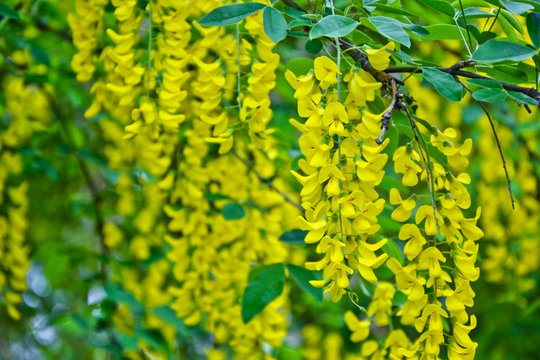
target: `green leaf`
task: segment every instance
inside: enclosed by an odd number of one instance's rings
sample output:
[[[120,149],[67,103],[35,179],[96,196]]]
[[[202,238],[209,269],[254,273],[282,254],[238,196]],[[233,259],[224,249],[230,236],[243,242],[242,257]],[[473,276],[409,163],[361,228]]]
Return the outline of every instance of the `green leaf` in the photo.
[[[527,16],[526,20],[526,24],[528,32],[532,42],[536,48],[536,49],[540,49],[540,13],[536,12],[530,12]]]
[[[3,3],[0,3],[0,15],[6,18],[16,19],[20,19],[20,16],[18,12],[9,6]]]
[[[443,96],[448,99],[452,101],[460,101],[462,97],[462,88],[460,84],[456,82],[450,74],[441,71],[436,69],[430,68],[423,68],[423,76],[425,80],[435,87],[436,90]]]
[[[248,323],[253,317],[262,312],[265,307],[282,293],[285,278],[284,271],[284,263],[277,263],[279,264],[267,265],[260,269],[257,269],[257,274],[247,286],[243,295],[242,306],[242,318],[244,323]]]
[[[294,19],[287,25],[287,29],[292,29],[299,26],[310,26],[313,24],[307,19]]]
[[[112,301],[116,303],[122,302],[129,306],[132,310],[139,311],[144,311],[144,305],[139,302],[132,294],[120,288],[119,285],[114,285],[110,284],[104,286],[104,289],[107,294],[108,298]]]
[[[484,72],[488,75],[499,80],[507,82],[514,84],[519,84],[530,81],[528,79],[527,73],[522,70],[515,67],[516,66],[502,65],[497,65],[492,68],[488,67],[476,66],[479,70]]]
[[[399,261],[401,265],[404,265],[404,258],[401,250],[391,238],[387,238],[387,241],[385,245],[383,245],[382,250],[386,253],[387,253],[389,257],[391,257],[395,258]]]
[[[400,306],[404,305],[408,300],[408,297],[401,291],[399,290],[394,293],[394,296],[392,301],[394,305],[399,307]]]
[[[222,215],[223,215],[226,220],[237,220],[243,218],[245,215],[245,211],[241,205],[233,203],[227,203],[229,204],[225,204],[221,210]]]
[[[372,6],[377,10],[383,12],[391,13],[396,14],[408,16],[416,17],[418,16],[408,11],[404,10],[400,8],[396,8],[391,6],[378,3],[375,3],[370,6]]]
[[[322,280],[322,275],[320,272],[308,270],[302,267],[290,264],[287,264],[287,267],[291,276],[297,283],[302,290],[311,295],[321,304],[323,296],[323,289],[313,287],[309,282],[311,280]]]
[[[518,15],[521,15],[529,10],[535,9],[534,8],[534,6],[525,3],[519,2],[509,1],[505,1],[501,0],[501,4],[507,9],[511,12]]]
[[[487,88],[490,88],[502,90],[503,88],[502,84],[497,81],[489,79],[467,79],[467,83],[468,82],[474,85]]]
[[[387,217],[385,216],[378,218],[378,224],[385,230],[396,231],[398,233],[401,228],[402,224],[395,221],[390,218],[390,216]],[[383,247],[384,250],[384,248],[387,244],[386,243]]]
[[[494,40],[489,40],[478,48],[472,56],[472,60],[479,62],[490,63],[494,63],[508,60],[521,61],[532,57],[536,52],[535,50],[525,46],[511,42],[505,42]]]
[[[521,34],[525,33],[521,24],[517,18],[505,9],[501,9],[501,15]]]
[[[298,58],[291,60],[286,63],[286,69],[287,69],[291,71],[297,76],[305,75],[314,67],[314,63],[313,59],[303,58]]]
[[[188,327],[183,323],[182,319],[177,317],[175,311],[168,306],[162,306],[153,309],[154,314],[161,318],[163,320],[174,326],[184,338],[191,337]]]
[[[279,239],[281,241],[289,244],[300,245],[305,245],[304,239],[307,233],[307,231],[305,231],[296,229],[294,230],[288,231],[282,234]]]
[[[239,22],[248,16],[257,12],[267,6],[261,3],[253,3],[252,2],[239,4],[227,5],[216,8],[199,20],[199,25],[212,26],[224,26],[234,24]]]
[[[263,11],[263,24],[264,30],[267,36],[275,43],[277,43],[282,40],[286,38],[287,34],[287,23],[282,15],[279,11],[274,8],[270,7],[266,7]]]
[[[368,21],[376,28],[378,32],[382,35],[398,42],[408,47],[411,45],[410,40],[409,34],[402,28],[402,23],[394,19],[389,18],[381,16],[370,17]]]
[[[321,50],[323,46],[323,42],[318,39],[314,39],[312,40],[308,40],[305,45],[305,50],[309,53],[314,55],[318,54]]]
[[[232,199],[228,196],[218,193],[205,193],[204,196],[208,201],[213,201],[224,200],[228,200]]]
[[[508,94],[511,98],[520,103],[522,103],[530,105],[537,106],[539,105],[538,101],[531,97],[525,94],[519,92],[509,91]]]
[[[400,192],[406,192],[407,188],[403,186],[401,182],[394,178],[389,176],[384,176],[381,182],[378,187],[383,189],[389,191],[393,188],[397,188]]]
[[[286,6],[283,10],[284,13],[290,17],[296,19],[302,19],[302,18],[305,14],[305,13],[289,6]]]
[[[479,101],[488,102],[494,102],[494,103],[503,101],[507,96],[507,93],[497,89],[491,88],[487,88],[485,89],[481,89],[476,91],[472,94],[473,98]]]
[[[479,18],[486,18],[495,17],[495,15],[475,8],[469,8],[464,10],[465,17],[468,19]],[[458,14],[458,18],[463,17],[463,13],[460,11]]]
[[[437,0],[419,0],[422,2],[432,8],[438,11],[451,17],[454,17],[454,12],[455,14],[454,8],[449,4],[443,1]]]
[[[314,25],[309,34],[310,39],[314,39],[320,37],[326,36],[331,37],[341,37],[345,36],[349,34],[357,27],[358,23],[351,19],[344,16],[336,15],[331,15],[325,17]]]

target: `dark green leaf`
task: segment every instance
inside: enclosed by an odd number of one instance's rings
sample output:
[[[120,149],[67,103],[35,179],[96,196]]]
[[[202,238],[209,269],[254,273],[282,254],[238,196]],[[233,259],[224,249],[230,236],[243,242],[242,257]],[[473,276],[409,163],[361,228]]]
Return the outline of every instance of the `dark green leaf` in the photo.
[[[425,80],[435,87],[436,90],[442,95],[448,99],[452,101],[460,101],[462,97],[462,88],[460,84],[456,82],[450,74],[441,71],[436,69],[430,68],[423,68],[423,76]]]
[[[318,39],[314,39],[312,40],[308,40],[305,45],[305,50],[309,53],[314,55],[318,54],[321,50],[323,46],[323,42]]]
[[[499,80],[507,82],[514,84],[518,84],[528,82],[528,76],[524,71],[519,69],[514,66],[503,65],[500,65],[492,67],[494,68],[477,66],[478,69],[484,72],[488,75]]]
[[[540,49],[540,13],[536,12],[530,12],[527,16],[526,21],[527,29],[532,42],[536,48],[536,49]]]
[[[279,240],[286,243],[290,244],[299,245],[305,245],[304,239],[307,233],[307,231],[305,231],[296,229],[284,233],[280,236]]]
[[[396,41],[410,48],[410,38],[406,31],[402,27],[402,23],[394,19],[381,16],[370,17],[368,21],[375,27],[380,34],[386,37]]]
[[[530,105],[537,106],[539,105],[538,101],[533,98],[529,96],[519,92],[510,91],[509,90],[508,95],[516,101],[520,103],[522,103]]]
[[[449,4],[443,1],[437,0],[419,0],[422,2],[432,8],[438,11],[451,17],[454,17],[454,12],[455,14],[454,8]]]
[[[231,199],[230,197],[219,193],[207,193],[203,196],[209,201],[216,201],[220,200]]]
[[[404,187],[401,182],[394,178],[389,176],[384,176],[381,182],[378,187],[383,189],[389,191],[393,188],[397,188],[400,192],[406,192],[407,188]]]
[[[341,37],[345,36],[349,34],[355,29],[358,24],[357,22],[351,19],[344,16],[336,15],[331,15],[325,17],[314,25],[309,34],[310,39],[314,39],[320,37],[326,36],[331,37]]]
[[[253,3],[248,3],[227,5],[216,8],[199,20],[199,25],[212,26],[222,26],[234,24],[239,22],[248,16],[266,7],[266,5],[261,3]]]
[[[264,30],[267,36],[275,43],[276,43],[286,38],[287,34],[287,23],[282,15],[279,11],[274,8],[270,7],[266,7],[263,11],[263,24]]]
[[[287,25],[287,29],[292,29],[299,26],[311,26],[311,21],[307,19],[296,19],[292,21]]]
[[[406,28],[413,33],[422,37],[428,36],[430,33],[423,27],[419,25],[415,24],[408,24],[402,23],[402,27]]]
[[[491,88],[487,88],[485,89],[481,89],[476,91],[472,94],[473,98],[479,101],[488,102],[500,102],[504,100],[507,96],[507,93],[502,91],[498,89]]]
[[[384,217],[379,217],[378,222],[379,225],[385,230],[389,230],[398,232],[401,228],[401,224],[391,219],[390,216],[386,217],[387,216],[382,216]],[[385,252],[389,253],[390,257],[391,256],[389,252],[385,250]],[[387,245],[386,243],[383,247],[384,250],[384,246],[388,246]]]
[[[221,210],[222,215],[223,215],[226,220],[237,220],[243,218],[245,215],[245,211],[241,205],[233,203],[227,203],[229,204],[225,204]]]
[[[502,90],[503,88],[502,84],[497,81],[489,79],[467,79],[467,83],[468,82],[474,85],[487,88],[490,88]]]
[[[283,12],[291,18],[300,19],[306,14],[304,12],[300,11],[289,6],[286,6],[283,10]]]
[[[7,18],[18,19],[20,19],[20,16],[16,10],[15,10],[9,6],[3,3],[0,3],[0,15]]]
[[[296,281],[300,288],[317,299],[320,305],[322,301],[323,295],[323,289],[313,287],[309,282],[311,280],[322,280],[322,275],[320,272],[312,271],[306,269],[302,267],[290,264],[287,264],[287,267],[292,278]]]
[[[511,42],[505,42],[494,40],[489,40],[478,48],[473,55],[472,60],[479,62],[490,63],[494,63],[506,60],[522,61],[531,57],[536,54],[535,50],[525,46]]]
[[[242,302],[242,318],[244,323],[248,323],[251,319],[262,311],[265,307],[282,293],[285,275],[284,274],[284,263],[277,263],[279,264],[268,265],[258,270],[258,273],[248,285],[245,290]]]

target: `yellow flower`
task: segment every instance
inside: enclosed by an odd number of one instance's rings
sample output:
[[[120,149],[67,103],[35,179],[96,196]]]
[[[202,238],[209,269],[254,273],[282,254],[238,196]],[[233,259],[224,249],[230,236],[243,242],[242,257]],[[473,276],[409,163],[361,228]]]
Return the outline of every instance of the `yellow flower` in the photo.
[[[392,212],[391,217],[394,221],[403,222],[407,221],[411,217],[412,211],[416,205],[415,199],[410,198],[406,200],[402,200],[399,191],[395,188],[390,189],[390,203],[393,205],[401,205]]]
[[[366,320],[359,320],[356,316],[352,311],[348,310],[344,315],[344,319],[346,323],[348,328],[352,331],[350,338],[352,342],[360,342],[367,338],[369,334],[370,321]]]
[[[348,134],[343,125],[349,122],[348,115],[345,108],[341,103],[337,102],[332,102],[327,105],[324,111],[323,116],[323,125],[328,128],[328,133],[331,135],[338,134],[336,135],[347,136]]]
[[[399,232],[399,239],[401,240],[408,241],[404,248],[404,253],[407,257],[410,260],[414,259],[422,250],[423,246],[426,242],[426,240],[423,236],[418,228],[415,224],[404,224],[401,228]]]
[[[442,271],[441,267],[439,262],[446,262],[445,258],[440,251],[440,250],[433,246],[426,249],[421,253],[419,262],[418,267],[421,271],[426,269],[429,270],[429,276],[432,278],[436,278],[440,276]]]
[[[394,42],[390,42],[381,49],[365,49],[369,61],[373,67],[375,69],[379,71],[385,70],[389,66],[391,53],[389,53],[386,49],[390,50],[394,50]]]
[[[325,90],[329,87],[329,85],[337,83],[337,74],[342,74],[336,63],[326,56],[325,56],[315,58],[314,63],[314,70],[316,79],[320,81],[320,87]]]

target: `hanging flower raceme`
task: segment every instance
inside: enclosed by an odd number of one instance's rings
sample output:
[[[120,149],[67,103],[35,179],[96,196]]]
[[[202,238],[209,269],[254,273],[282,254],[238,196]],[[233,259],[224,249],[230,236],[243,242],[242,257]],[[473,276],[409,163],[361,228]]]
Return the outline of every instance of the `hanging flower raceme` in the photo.
[[[303,206],[306,210],[304,217],[299,218],[299,228],[308,231],[305,243],[318,243],[317,252],[324,255],[320,261],[306,263],[307,268],[313,270],[323,270],[323,277],[327,281],[312,281],[313,285],[326,288],[325,292],[330,293],[333,301],[337,301],[342,297],[349,285],[349,278],[356,269],[369,282],[378,281],[372,269],[381,266],[387,258],[387,254],[375,255],[385,242],[372,243],[368,236],[378,231],[377,218],[384,206],[384,200],[380,199],[374,188],[382,179],[387,156],[381,152],[389,141],[380,146],[375,143],[376,136],[367,131],[366,124],[371,121],[367,111],[362,116],[358,109],[344,106],[339,100],[340,95],[336,92],[341,71],[335,62],[327,57],[317,57],[314,63],[314,73],[298,76],[289,71],[285,76],[295,91],[295,96],[298,100],[298,112],[301,117],[307,118],[304,124],[291,120],[292,124],[302,132],[299,141],[300,148],[306,159],[298,162],[302,175],[295,171],[291,172],[303,186],[301,193]],[[371,76],[361,70],[359,74],[351,74],[347,76],[351,90],[348,100],[358,106],[364,106],[366,99],[372,99],[379,84],[374,85]]]

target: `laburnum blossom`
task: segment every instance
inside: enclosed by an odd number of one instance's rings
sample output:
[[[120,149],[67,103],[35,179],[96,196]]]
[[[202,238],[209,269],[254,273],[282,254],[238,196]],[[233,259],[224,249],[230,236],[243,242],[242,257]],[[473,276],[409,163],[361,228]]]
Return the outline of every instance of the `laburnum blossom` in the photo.
[[[395,274],[396,278],[396,283],[398,287],[402,292],[408,296],[408,300],[413,301],[419,300],[423,297],[424,293],[424,285],[427,281],[421,277],[417,277],[416,267],[414,264],[410,264],[404,267],[394,258],[390,258],[386,263],[388,268]]]
[[[371,321],[367,320],[359,320],[353,312],[349,310],[349,311],[345,312],[344,317],[345,322],[347,326],[352,332],[350,338],[352,342],[360,342],[366,339],[369,335],[370,331],[370,327]]]
[[[367,311],[370,316],[374,316],[375,322],[378,326],[388,325],[389,321],[388,313],[392,306],[392,301],[395,291],[394,285],[388,282],[382,281],[377,284],[377,286],[372,299],[368,307]]]
[[[391,218],[396,221],[401,222],[407,221],[411,217],[412,211],[416,205],[416,201],[412,198],[407,199],[403,200],[399,192],[395,187],[390,190],[390,203],[393,205],[400,205],[391,213]]]
[[[415,186],[418,182],[418,178],[417,174],[423,170],[416,162],[420,160],[420,157],[416,151],[405,146],[403,146],[396,149],[393,156],[394,166],[395,172],[403,174],[402,182],[404,186],[408,187]]]
[[[320,85],[321,89],[325,90],[331,85],[337,83],[337,74],[342,74],[336,63],[326,56],[323,56],[315,58],[314,63],[314,71],[316,79],[320,81]]]
[[[394,50],[394,42],[390,42],[383,47],[379,49],[373,49],[369,48],[365,50],[368,57],[370,63],[375,69],[380,71],[384,70],[389,67],[391,53],[385,50]]]
[[[424,244],[426,244],[426,240],[418,228],[415,224],[404,224],[401,228],[399,232],[399,239],[407,242],[404,248],[404,253],[407,257],[410,260],[414,259],[422,250]]]
[[[343,124],[349,123],[348,115],[345,108],[341,103],[337,102],[332,102],[326,106],[323,115],[323,125],[328,128],[329,135],[335,135],[347,136],[347,133],[345,129]]]
[[[431,246],[423,251],[420,255],[418,266],[419,270],[428,270],[431,278],[436,278],[440,276],[442,272],[441,265],[440,267],[440,262],[446,262],[446,258],[442,254],[438,248]]]

